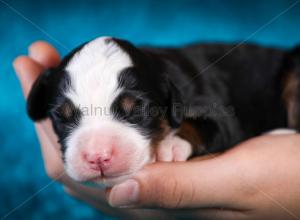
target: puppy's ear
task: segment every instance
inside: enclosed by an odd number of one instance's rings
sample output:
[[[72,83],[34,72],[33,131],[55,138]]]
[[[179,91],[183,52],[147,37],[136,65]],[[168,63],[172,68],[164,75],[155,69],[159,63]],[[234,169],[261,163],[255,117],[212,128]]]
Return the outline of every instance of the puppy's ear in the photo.
[[[182,96],[179,90],[174,84],[171,80],[168,80],[169,88],[168,111],[168,119],[171,127],[174,128],[178,128],[180,125],[183,119],[183,103]]]
[[[58,89],[58,78],[62,75],[58,73],[58,69],[54,68],[53,69],[49,69],[43,72],[37,79],[34,83],[29,94],[27,102],[27,110],[28,114],[32,120],[37,121],[38,121],[47,117],[52,103]]]

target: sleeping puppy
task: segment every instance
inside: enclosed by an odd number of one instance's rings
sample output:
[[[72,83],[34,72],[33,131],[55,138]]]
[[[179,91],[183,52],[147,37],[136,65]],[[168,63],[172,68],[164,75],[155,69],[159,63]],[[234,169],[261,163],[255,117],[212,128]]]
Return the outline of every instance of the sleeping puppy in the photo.
[[[223,151],[244,140],[276,128],[286,128],[299,129],[299,102],[300,50],[287,51],[250,45],[239,46],[218,44],[198,44],[180,48],[138,48],[126,41],[109,37],[101,37],[84,44],[74,50],[64,58],[60,65],[41,74],[32,87],[27,103],[28,113],[32,120],[37,121],[50,117],[59,141],[67,175],[78,181],[93,182],[110,186],[121,182],[142,168],[146,164],[157,161],[184,161],[191,157],[206,154]]]

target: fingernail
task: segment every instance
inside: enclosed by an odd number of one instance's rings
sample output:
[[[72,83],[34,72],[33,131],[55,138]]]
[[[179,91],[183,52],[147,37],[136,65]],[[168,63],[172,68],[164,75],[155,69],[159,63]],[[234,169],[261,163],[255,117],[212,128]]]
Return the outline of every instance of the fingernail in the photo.
[[[37,61],[39,61],[39,59],[41,55],[40,51],[38,50],[37,49],[38,44],[34,43],[35,44],[30,45],[28,49],[29,58],[30,57],[33,59]]]
[[[130,179],[125,181],[125,182],[115,186],[112,188],[109,200],[110,205],[114,207],[124,208],[127,207],[131,207],[135,205],[138,201],[139,197],[139,186],[138,182],[132,179]]]
[[[29,57],[30,57],[34,59],[36,59],[38,57],[38,53],[30,46],[28,49],[28,53]]]

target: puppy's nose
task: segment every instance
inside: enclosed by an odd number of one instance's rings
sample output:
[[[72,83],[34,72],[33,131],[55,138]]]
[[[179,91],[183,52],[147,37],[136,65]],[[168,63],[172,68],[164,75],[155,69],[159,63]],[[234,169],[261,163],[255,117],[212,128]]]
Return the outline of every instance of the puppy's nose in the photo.
[[[111,164],[112,158],[112,154],[111,150],[104,150],[106,151],[98,152],[84,152],[83,155],[84,160],[88,163],[90,168],[96,170],[102,171],[108,168]]]

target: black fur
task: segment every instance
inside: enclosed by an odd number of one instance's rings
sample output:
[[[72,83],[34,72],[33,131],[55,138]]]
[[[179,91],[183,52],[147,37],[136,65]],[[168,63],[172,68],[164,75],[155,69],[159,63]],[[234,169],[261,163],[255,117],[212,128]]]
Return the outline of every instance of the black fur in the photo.
[[[294,70],[300,75],[300,52],[298,48],[291,53],[283,50],[267,48],[249,44],[239,46],[219,44],[197,44],[181,48],[137,48],[127,41],[116,39],[112,39],[129,54],[133,61],[134,66],[122,71],[119,77],[119,86],[124,88],[124,93],[117,98],[111,108],[112,113],[119,119],[136,125],[148,136],[160,132],[160,123],[162,119],[167,120],[172,128],[178,128],[183,120],[188,121],[197,129],[206,147],[209,152],[223,151],[243,140],[263,133],[276,128],[285,128],[289,127],[287,119],[287,109],[282,99],[283,85],[282,80],[286,73]],[[39,120],[48,116],[52,119],[56,132],[62,141],[68,134],[62,131],[58,126],[59,117],[53,113],[56,107],[66,101],[64,97],[60,97],[60,88],[67,85],[68,79],[64,70],[65,65],[74,54],[81,49],[82,45],[66,57],[60,66],[41,75],[33,87],[28,100],[28,114],[34,120]],[[120,105],[120,100],[125,96],[132,96],[135,100],[135,109],[129,112],[125,112]],[[159,113],[155,115],[136,113],[141,108],[149,109],[154,108],[159,109]],[[73,124],[81,118],[78,109],[74,108],[75,114]],[[297,97],[300,102],[300,96],[297,90]],[[298,111],[294,117],[299,117]],[[295,127],[299,129],[300,125]]]

